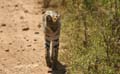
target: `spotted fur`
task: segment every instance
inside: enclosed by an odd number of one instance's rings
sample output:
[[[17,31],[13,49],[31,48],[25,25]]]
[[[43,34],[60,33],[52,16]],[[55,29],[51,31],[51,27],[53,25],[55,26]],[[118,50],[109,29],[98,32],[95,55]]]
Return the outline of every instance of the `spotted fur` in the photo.
[[[60,16],[57,12],[53,11],[46,11],[43,16],[43,28],[45,37],[43,38],[45,38],[45,42],[46,56],[46,61],[49,67],[51,64],[51,59],[53,64],[53,66],[52,64],[53,68],[55,68],[57,60],[58,60],[58,56],[59,44],[60,30],[61,27]],[[50,56],[50,45],[52,44],[52,48],[51,46],[52,49],[52,52]]]

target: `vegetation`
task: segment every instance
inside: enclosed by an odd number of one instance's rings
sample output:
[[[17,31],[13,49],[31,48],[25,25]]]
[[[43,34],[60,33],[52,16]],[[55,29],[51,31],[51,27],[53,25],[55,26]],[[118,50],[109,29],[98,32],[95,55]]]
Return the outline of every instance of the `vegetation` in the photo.
[[[55,0],[51,0],[51,5],[56,6],[55,4],[59,5],[57,6],[59,7],[53,8],[61,12],[62,18],[62,27],[61,40],[62,44],[61,47],[63,50],[64,51],[61,55],[60,59],[66,63],[67,67],[67,74],[120,74],[120,4],[120,0],[61,0],[63,1]],[[54,7],[49,7],[50,9]]]

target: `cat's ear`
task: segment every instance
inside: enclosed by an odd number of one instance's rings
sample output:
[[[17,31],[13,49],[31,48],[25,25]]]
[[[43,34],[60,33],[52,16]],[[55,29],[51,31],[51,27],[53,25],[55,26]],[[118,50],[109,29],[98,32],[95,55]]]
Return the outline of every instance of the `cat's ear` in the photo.
[[[54,11],[57,13],[57,17],[60,18],[61,18],[61,14],[57,11]]]
[[[61,16],[62,15],[58,14],[58,17],[61,18]]]
[[[57,16],[59,20],[61,19],[61,15],[59,13]]]

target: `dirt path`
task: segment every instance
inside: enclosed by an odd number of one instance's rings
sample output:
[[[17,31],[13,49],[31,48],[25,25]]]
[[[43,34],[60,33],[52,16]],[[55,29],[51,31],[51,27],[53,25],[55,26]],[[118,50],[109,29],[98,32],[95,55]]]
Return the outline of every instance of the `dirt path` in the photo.
[[[0,74],[49,74],[48,71],[49,70],[46,66],[44,56],[44,48],[43,43],[44,45],[43,35],[41,27],[42,22],[41,21],[42,18],[41,13],[41,8],[42,2],[39,0],[0,0]]]

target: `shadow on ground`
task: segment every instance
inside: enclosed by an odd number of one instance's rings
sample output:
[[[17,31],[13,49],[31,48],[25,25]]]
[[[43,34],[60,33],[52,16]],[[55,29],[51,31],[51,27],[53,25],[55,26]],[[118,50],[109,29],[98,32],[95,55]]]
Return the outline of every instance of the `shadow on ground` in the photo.
[[[59,69],[56,70],[48,71],[48,73],[55,74],[66,74],[66,65],[64,65],[58,61],[57,64],[57,68]]]

